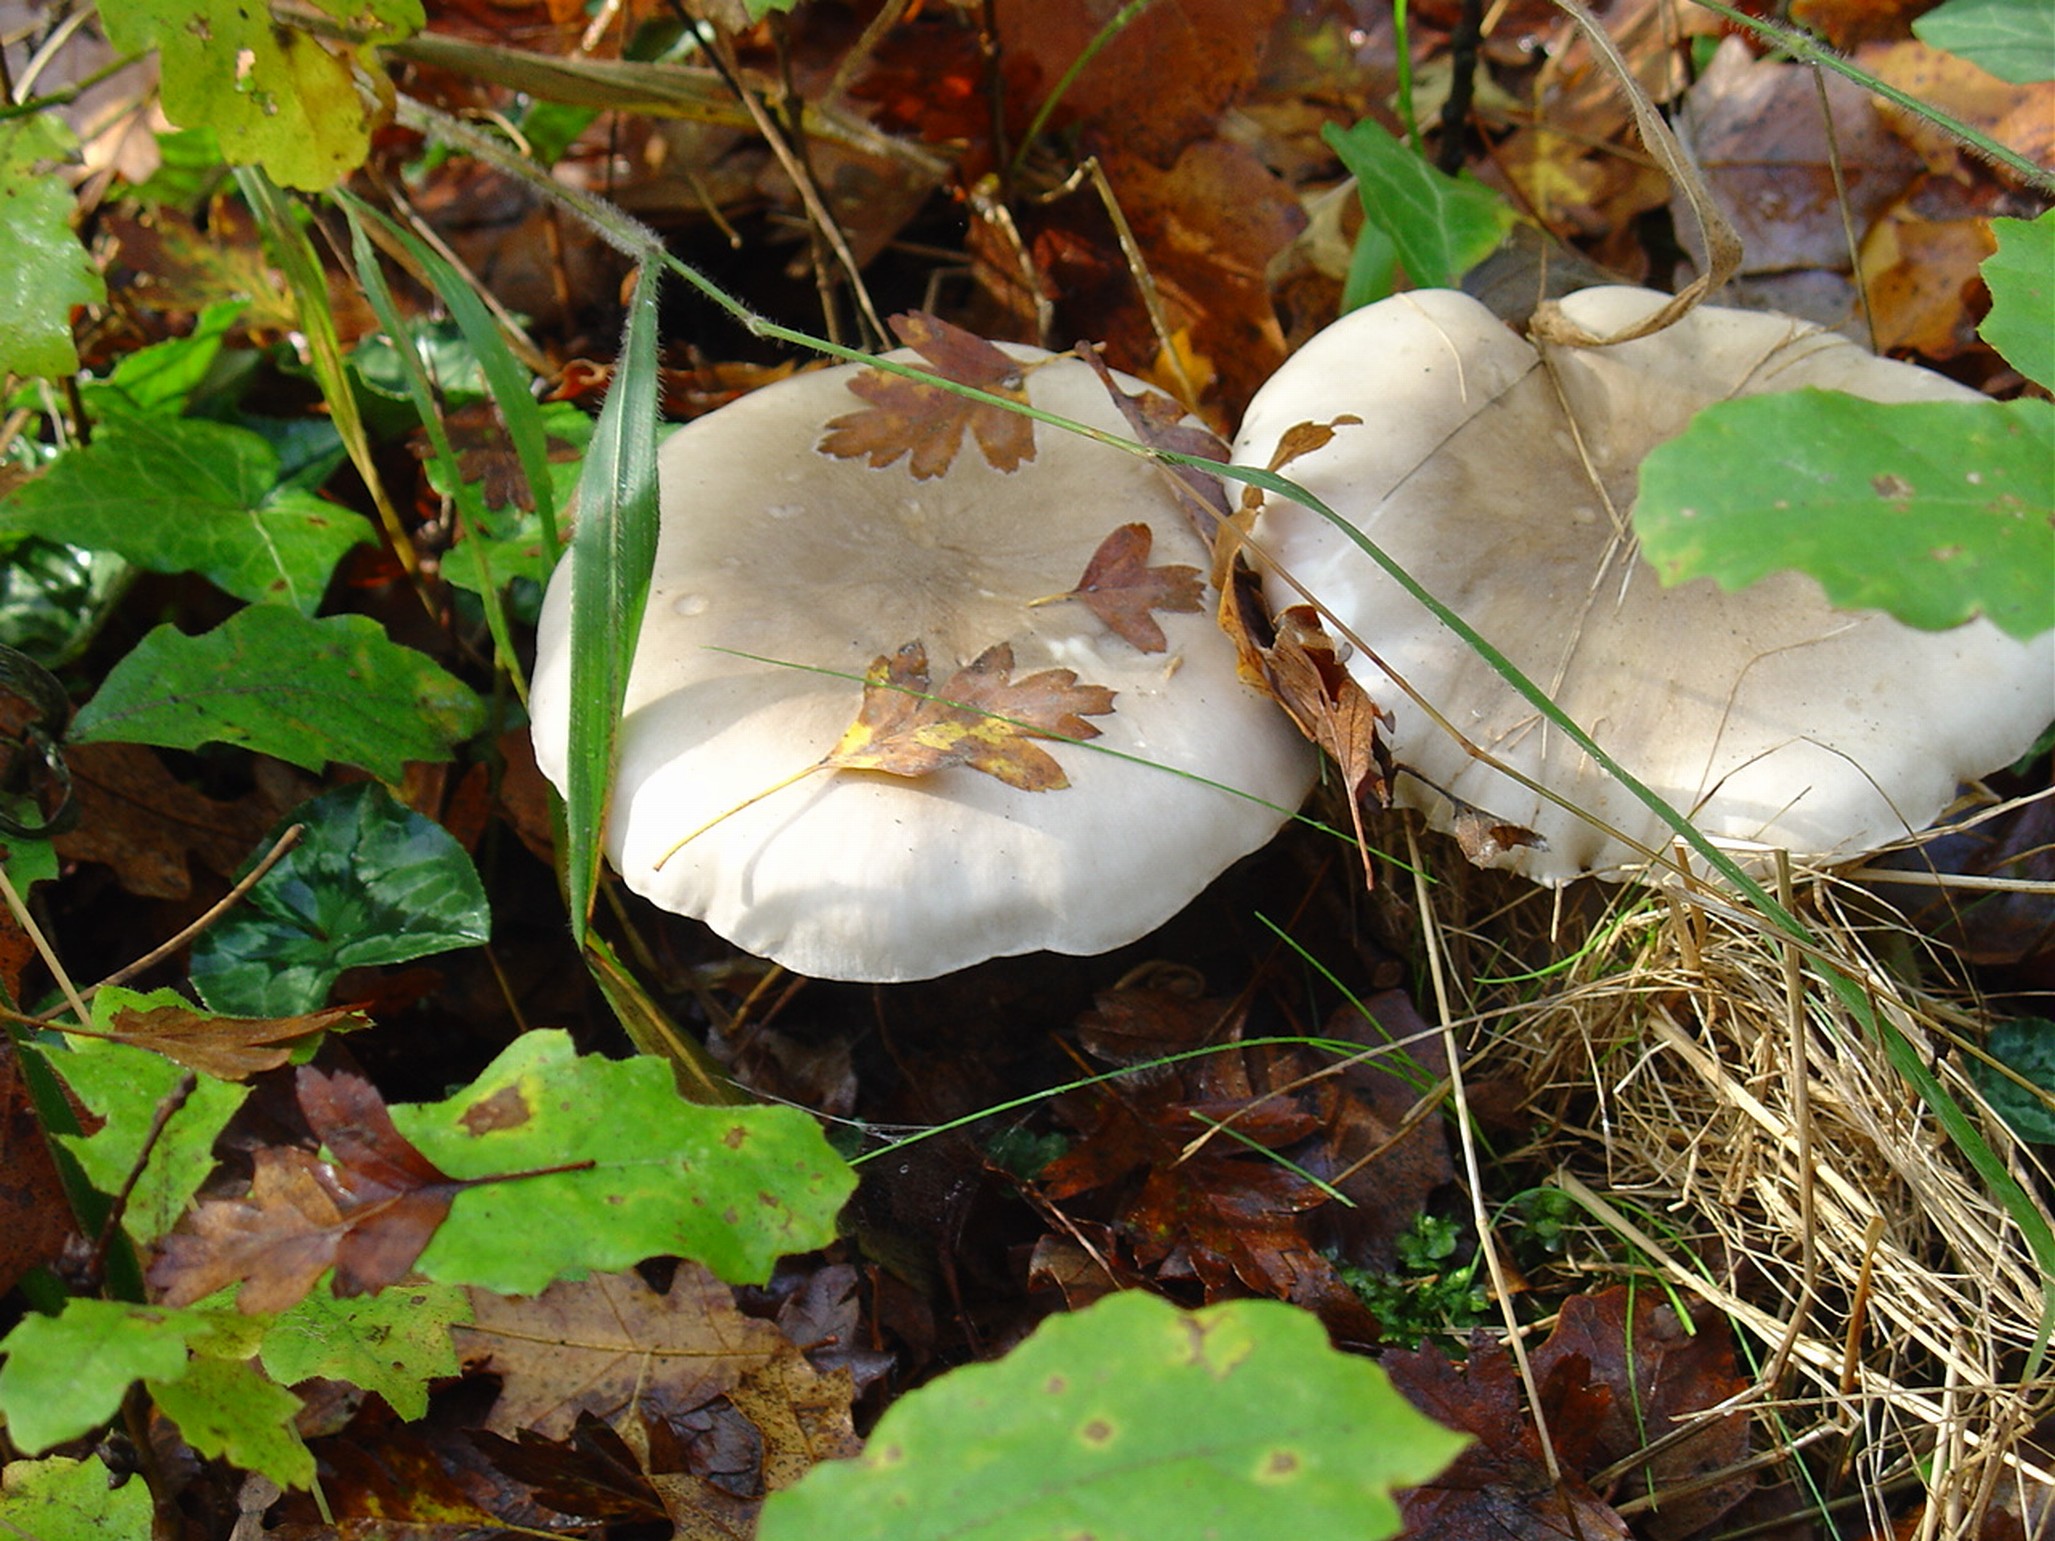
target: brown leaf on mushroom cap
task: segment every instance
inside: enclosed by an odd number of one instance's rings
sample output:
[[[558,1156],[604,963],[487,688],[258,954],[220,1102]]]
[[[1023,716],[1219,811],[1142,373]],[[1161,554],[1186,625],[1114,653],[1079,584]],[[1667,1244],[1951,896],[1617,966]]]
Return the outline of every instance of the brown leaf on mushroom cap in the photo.
[[[1186,565],[1147,565],[1154,539],[1148,524],[1132,523],[1118,527],[1099,544],[1076,588],[1054,599],[1074,599],[1086,605],[1110,629],[1143,653],[1165,652],[1168,643],[1151,610],[1190,614],[1201,608],[1204,583],[1198,568]]]
[[[1155,389],[1132,392],[1123,390],[1104,361],[1101,349],[1090,343],[1080,341],[1072,351],[1096,373],[1138,442],[1150,447],[1226,462],[1231,448],[1215,434],[1187,416],[1185,408]],[[1201,468],[1158,461],[1158,469],[1166,473],[1185,513],[1203,539],[1210,540],[1229,512],[1225,491],[1217,477]]]
[[[992,468],[1009,473],[1034,457],[1033,421],[1025,416],[956,395],[938,387],[872,368],[854,376],[847,388],[869,405],[831,420],[817,447],[824,454],[843,459],[867,457],[872,468],[882,468],[910,455],[908,470],[916,480],[932,479],[950,470],[968,428]],[[987,341],[924,312],[910,312],[890,318],[901,343],[918,351],[940,377],[1026,403],[1022,362]]]
[[[914,778],[954,765],[964,765],[1025,791],[1056,790],[1070,785],[1060,765],[1030,741],[1035,738],[1090,739],[1100,732],[1081,718],[1112,712],[1113,691],[1079,683],[1072,669],[1051,669],[1010,682],[1014,654],[1008,644],[994,645],[958,671],[938,690],[931,692],[925,647],[917,639],[874,661],[866,677],[863,703],[856,720],[820,764],[831,769],[873,770]]]

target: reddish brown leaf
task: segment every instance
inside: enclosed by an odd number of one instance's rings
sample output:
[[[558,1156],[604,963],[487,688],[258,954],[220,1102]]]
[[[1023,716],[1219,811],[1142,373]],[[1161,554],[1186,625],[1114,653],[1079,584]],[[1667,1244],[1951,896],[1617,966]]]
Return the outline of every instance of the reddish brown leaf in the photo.
[[[116,1013],[107,1037],[153,1051],[183,1066],[223,1080],[238,1080],[286,1064],[295,1043],[325,1031],[369,1025],[353,1008],[329,1008],[290,1018],[260,1019],[217,1016],[188,1007],[162,1006],[146,1010],[126,1009]]]
[[[1380,807],[1388,805],[1391,757],[1379,730],[1389,728],[1389,714],[1382,712],[1345,666],[1333,640],[1324,632],[1318,612],[1309,605],[1289,606],[1276,617],[1276,641],[1263,656],[1271,690],[1305,736],[1327,754],[1339,769],[1368,883],[1372,877],[1368,850],[1361,810],[1366,801]]]
[[[1731,1335],[1714,1310],[1703,1308],[1686,1324],[1660,1295],[1615,1286],[1596,1295],[1573,1296],[1564,1303],[1555,1330],[1532,1356],[1533,1371],[1547,1386],[1561,1369],[1604,1392],[1603,1403],[1585,1399],[1584,1448],[1573,1457],[1579,1469],[1590,1473],[1623,1462],[1683,1424],[1695,1423],[1696,1431],[1620,1477],[1616,1501],[1652,1491],[1671,1494],[1646,1521],[1646,1532],[1657,1541],[1681,1541],[1715,1524],[1754,1489],[1754,1478],[1745,1474],[1702,1486],[1699,1479],[1741,1463],[1750,1454],[1749,1415],[1739,1411],[1702,1422],[1696,1415],[1745,1389],[1748,1382],[1736,1372]],[[1573,1458],[1563,1436],[1575,1424],[1551,1410],[1550,1424],[1566,1461]]]
[[[1156,390],[1129,393],[1114,379],[1099,348],[1088,342],[1079,342],[1073,351],[1095,371],[1138,442],[1150,447],[1226,462],[1231,458],[1231,448],[1214,433],[1187,417],[1186,410],[1170,397]],[[1159,468],[1166,473],[1197,533],[1210,544],[1229,511],[1225,490],[1213,473],[1194,467],[1158,461]]]
[[[404,1277],[447,1213],[462,1184],[443,1173],[400,1136],[375,1089],[361,1077],[302,1067],[295,1077],[301,1111],[333,1159],[299,1147],[263,1146],[255,1151],[252,1185],[245,1197],[204,1200],[162,1244],[148,1277],[168,1305],[183,1306],[239,1281],[238,1308],[252,1314],[284,1310],[305,1296],[329,1265],[335,1268],[334,1292],[339,1297],[377,1291]]]
[[[1565,1470],[1560,1486],[1550,1478],[1509,1352],[1481,1332],[1472,1335],[1468,1364],[1456,1365],[1435,1348],[1387,1353],[1379,1360],[1399,1390],[1418,1409],[1445,1426],[1477,1438],[1433,1484],[1409,1490],[1400,1496],[1408,1534],[1462,1541],[1558,1541],[1580,1536],[1586,1541],[1627,1541],[1631,1534],[1623,1519],[1574,1472]]]
[[[1086,605],[1109,628],[1143,653],[1158,653],[1167,650],[1166,637],[1151,612],[1193,613],[1201,609],[1204,581],[1197,568],[1186,565],[1147,565],[1154,538],[1148,524],[1133,523],[1117,527],[1097,548],[1076,588],[1057,598],[1074,599]]]
[[[0,1292],[10,1291],[26,1271],[54,1262],[76,1229],[67,1197],[21,1072],[13,1042],[0,1038]]]
[[[879,771],[906,777],[922,776],[955,764],[981,771],[1023,791],[1064,789],[1070,783],[1055,760],[1031,742],[1034,738],[1091,739],[1099,732],[1081,717],[1111,713],[1114,693],[1104,687],[1079,685],[1074,671],[1054,668],[1011,682],[1012,648],[1003,643],[988,649],[931,693],[925,649],[917,640],[874,662],[866,678],[863,703],[856,720],[821,764],[829,768]]]
[[[945,473],[954,461],[966,430],[975,438],[989,466],[1010,473],[1035,455],[1032,420],[1020,414],[965,398],[938,387],[874,369],[856,374],[848,389],[869,405],[831,421],[817,449],[836,458],[867,458],[873,468],[883,468],[909,455],[909,471],[915,479],[929,479]],[[995,345],[923,311],[894,316],[891,323],[901,342],[918,351],[939,376],[1026,404],[1023,365]]]
[[[1477,866],[1489,866],[1506,853],[1517,848],[1545,849],[1547,844],[1544,838],[1531,829],[1499,820],[1487,812],[1468,804],[1456,803],[1450,829],[1467,859]]]
[[[184,785],[169,772],[157,752],[141,744],[97,743],[67,746],[66,755],[78,801],[79,824],[56,840],[57,851],[68,860],[98,862],[110,867],[125,891],[147,898],[185,898],[192,890],[189,861],[224,879],[232,875],[253,846],[274,825],[287,806],[259,791],[233,803],[218,802]]]

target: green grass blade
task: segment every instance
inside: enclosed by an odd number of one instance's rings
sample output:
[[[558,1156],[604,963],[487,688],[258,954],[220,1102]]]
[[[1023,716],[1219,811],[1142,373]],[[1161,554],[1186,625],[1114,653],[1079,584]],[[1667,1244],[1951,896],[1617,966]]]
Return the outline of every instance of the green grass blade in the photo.
[[[596,883],[620,716],[653,564],[657,530],[656,435],[659,395],[656,348],[658,267],[649,262],[638,275],[616,371],[590,445],[577,491],[577,525],[567,558],[572,565],[569,755],[565,868],[574,940],[583,948]]]

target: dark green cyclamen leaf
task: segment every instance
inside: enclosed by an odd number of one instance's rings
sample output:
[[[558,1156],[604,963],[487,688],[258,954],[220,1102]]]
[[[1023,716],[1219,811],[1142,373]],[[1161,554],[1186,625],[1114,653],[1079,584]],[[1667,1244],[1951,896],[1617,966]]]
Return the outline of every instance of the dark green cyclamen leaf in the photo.
[[[1780,569],[1795,568],[1816,578],[1833,604],[1848,609],[1880,609],[1915,627],[1939,631],[1981,614],[2022,640],[2055,626],[2055,520],[2055,404],[2037,400],[1880,403],[1836,392],[1809,390],[1721,401],[1698,414],[1684,433],[1653,450],[1643,462],[1633,520],[1647,556],[1666,584],[1705,576],[1732,590]]]
[[[396,1128],[430,1161],[455,1178],[479,1178],[589,1161],[579,1170],[470,1187],[461,1192],[416,1267],[437,1282],[473,1284],[505,1294],[534,1295],[555,1281],[622,1269],[656,1255],[677,1255],[701,1263],[728,1282],[762,1282],[779,1256],[825,1247],[835,1236],[835,1215],[854,1187],[854,1173],[830,1148],[813,1119],[791,1108],[706,1106],[683,1101],[667,1064],[650,1056],[621,1061],[579,1056],[561,1031],[524,1034],[469,1087],[440,1104],[391,1106]]]
[[[1366,119],[1345,130],[1331,124],[1324,131],[1325,140],[1357,180],[1366,220],[1389,237],[1413,287],[1450,287],[1497,248],[1517,218],[1503,197],[1466,174],[1455,178],[1442,173],[1373,120]]]
[[[759,1529],[760,1541],[803,1541],[829,1533],[841,1541],[1012,1541],[1088,1534],[1102,1541],[1151,1541],[1160,1536],[1291,1537],[1298,1541],[1376,1541],[1401,1529],[1394,1488],[1422,1483],[1442,1470],[1468,1441],[1413,1410],[1373,1362],[1332,1350],[1316,1317],[1278,1302],[1238,1301],[1187,1313],[1151,1296],[1132,1291],[1049,1321],[1003,1360],[961,1368],[905,1396],[886,1411],[858,1460],[817,1465],[796,1485],[767,1499]]]
[[[2055,274],[2055,210],[2049,210],[2031,222],[2001,218],[1990,221],[1997,244],[1996,251],[1980,268],[1991,295],[1991,309],[1979,328],[1980,335],[2020,372],[2041,385],[2055,390]],[[2055,9],[2046,14],[2055,20]]]
[[[122,415],[107,418],[90,446],[70,452],[0,503],[0,531],[36,535],[88,548],[113,551],[154,572],[196,572],[235,596],[311,612],[319,605],[334,565],[350,547],[372,536],[364,519],[342,506],[279,485],[279,458],[265,439],[240,427],[209,421]]]
[[[2043,1018],[2022,1018],[1997,1024],[1991,1031],[1986,1048],[1992,1057],[2044,1092],[2055,1092],[2055,1023]],[[2026,1089],[1998,1071],[1978,1063],[1974,1071],[1979,1092],[2022,1139],[2041,1144],[2055,1144],[2055,1111],[2046,1098]]]
[[[472,691],[419,652],[391,642],[377,622],[357,615],[314,620],[278,607],[252,606],[238,612],[210,633],[189,637],[170,625],[158,627],[111,670],[100,689],[75,718],[70,737],[75,741],[137,742],[184,749],[212,742],[235,744],[317,771],[331,760],[360,766],[387,780],[398,781],[408,760],[441,761],[483,724],[484,709]]]
[[[364,783],[335,790],[301,806],[285,822],[305,825],[303,837],[251,891],[244,903],[193,945],[191,980],[211,1010],[245,1016],[289,1016],[322,1006],[336,978],[346,968],[397,963],[487,941],[491,918],[483,888],[468,855],[442,827],[398,804],[380,785]]]

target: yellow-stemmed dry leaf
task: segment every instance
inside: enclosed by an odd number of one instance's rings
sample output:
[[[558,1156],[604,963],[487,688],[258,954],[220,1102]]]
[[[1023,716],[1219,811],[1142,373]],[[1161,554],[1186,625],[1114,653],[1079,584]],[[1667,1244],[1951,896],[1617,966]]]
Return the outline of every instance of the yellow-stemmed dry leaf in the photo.
[[[879,771],[905,777],[923,776],[952,765],[965,765],[1024,791],[1056,790],[1070,785],[1059,763],[1032,741],[1038,738],[1077,740],[1098,737],[1099,730],[1081,719],[1112,712],[1114,692],[1104,687],[1080,684],[1072,669],[1049,669],[1012,682],[1013,654],[1008,643],[990,647],[931,692],[925,647],[918,639],[874,661],[866,677],[863,702],[856,719],[820,765],[830,769]]]

